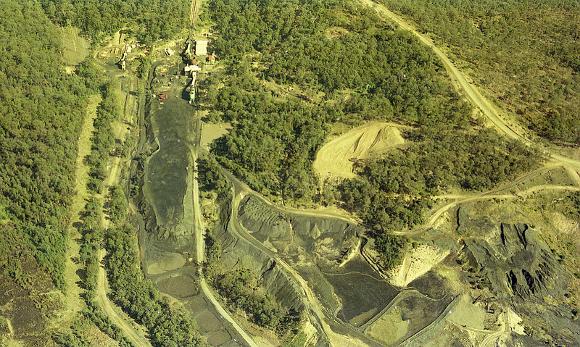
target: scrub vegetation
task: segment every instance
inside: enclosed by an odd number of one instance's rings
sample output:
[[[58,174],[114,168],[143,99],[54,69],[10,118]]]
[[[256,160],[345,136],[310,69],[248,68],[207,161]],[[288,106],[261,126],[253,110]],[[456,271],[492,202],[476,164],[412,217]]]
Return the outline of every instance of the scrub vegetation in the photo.
[[[510,0],[499,2],[491,0],[430,1],[422,0],[382,0],[393,10],[413,20],[422,31],[434,34],[436,40],[449,45],[450,51],[459,59],[466,62],[473,71],[473,76],[510,110],[525,119],[531,128],[543,136],[554,141],[580,144],[580,121],[577,110],[580,99],[578,74],[580,67],[578,40],[579,30],[578,26],[580,6],[577,1],[548,0],[544,1],[526,1]]]
[[[395,265],[406,240],[388,234],[393,230],[413,227],[421,222],[432,194],[459,187],[471,190],[487,189],[535,165],[536,156],[519,144],[505,140],[471,119],[471,109],[453,89],[440,63],[430,50],[406,33],[377,18],[367,10],[345,1],[298,1],[212,0],[209,4],[211,18],[219,35],[213,47],[226,63],[226,69],[210,78],[201,106],[209,109],[209,119],[230,122],[234,128],[211,148],[219,161],[255,189],[269,196],[277,196],[289,203],[316,201],[343,203],[346,208],[358,214],[376,239],[375,246],[384,254],[385,266]],[[354,168],[360,177],[343,181],[333,194],[318,191],[318,180],[312,169],[312,162],[333,123],[359,124],[369,120],[392,121],[413,127],[404,135],[411,143],[378,159],[358,161]],[[268,87],[272,83],[298,90],[298,95],[279,92]]]

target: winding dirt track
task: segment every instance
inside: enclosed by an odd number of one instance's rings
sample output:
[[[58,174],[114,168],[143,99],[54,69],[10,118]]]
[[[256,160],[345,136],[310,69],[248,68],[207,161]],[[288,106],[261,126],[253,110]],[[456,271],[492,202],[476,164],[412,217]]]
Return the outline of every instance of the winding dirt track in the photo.
[[[199,265],[204,263],[205,257],[204,227],[199,198],[199,189],[197,163],[197,155],[200,145],[201,121],[197,119],[196,140],[191,151],[193,167],[192,183],[193,191],[194,222],[196,247],[196,259]],[[200,268],[199,277],[200,287],[204,295],[212,304],[216,310],[237,332],[244,340],[247,345],[251,347],[258,347],[253,339],[233,318],[221,305],[215,297],[210,289]]]
[[[145,347],[151,346],[151,344],[145,336],[144,332],[135,328],[136,323],[129,318],[124,316],[120,313],[121,309],[116,307],[110,300],[107,295],[108,291],[108,287],[106,277],[106,272],[104,267],[103,260],[106,254],[106,250],[102,249],[99,252],[100,265],[97,277],[97,283],[95,300],[109,318],[119,327],[134,346]],[[120,178],[119,172],[121,161],[119,157],[114,157],[112,161],[110,170],[104,185],[106,189],[117,184]],[[110,226],[110,220],[106,218],[104,212],[101,224],[105,230]]]
[[[143,336],[143,333],[134,328],[132,321],[118,313],[119,308],[115,308],[114,304],[109,299],[107,296],[107,290],[106,273],[102,264],[99,268],[97,279],[97,289],[95,298],[99,306],[111,320],[116,325],[122,330],[124,335],[128,338],[133,345],[140,347],[142,346],[147,347],[151,346],[151,345],[147,338]],[[99,253],[99,258],[101,262],[105,254],[104,248]]]
[[[81,280],[77,273],[80,269],[80,265],[76,260],[79,256],[81,234],[73,224],[81,221],[81,214],[85,208],[86,200],[89,194],[87,190],[87,183],[89,176],[89,169],[85,162],[85,157],[90,154],[92,142],[91,140],[94,129],[93,123],[97,113],[97,108],[100,103],[102,98],[98,94],[89,98],[85,117],[79,138],[78,143],[77,155],[75,169],[75,193],[71,206],[71,222],[68,229],[69,231],[66,260],[65,265],[65,279],[66,283],[65,300],[65,309],[62,313],[62,319],[57,320],[58,324],[75,318],[77,314],[85,305],[81,296],[82,290],[79,285]]]
[[[121,309],[117,307],[110,300],[107,295],[109,291],[106,276],[106,271],[104,267],[103,260],[106,254],[105,249],[99,249],[99,256],[100,264],[97,276],[97,283],[95,301],[104,312],[122,331],[134,346],[140,346],[149,347],[151,344],[145,335],[144,328],[136,329],[137,324],[130,318],[122,314]],[[114,157],[110,159],[110,165],[108,173],[103,185],[103,192],[107,192],[109,188],[118,184],[120,179],[120,172],[122,161],[120,157]],[[103,210],[101,222],[103,229],[107,229],[110,225],[110,221]],[[131,118],[136,115],[139,110],[135,109],[130,112],[125,113],[126,120],[131,121]],[[125,138],[129,130],[123,130],[119,137]],[[97,196],[104,203],[105,196],[102,193]],[[135,81],[131,89],[137,88]]]
[[[417,31],[414,27],[399,16],[388,9],[385,5],[379,4],[371,0],[357,0],[361,3],[376,10],[379,15],[395,23],[418,38],[421,42],[431,48],[443,64],[456,88],[461,91],[474,106],[482,111],[483,115],[501,132],[510,138],[518,140],[530,147],[536,148],[546,155],[566,166],[571,166],[577,169],[580,168],[580,161],[566,157],[546,147],[527,133],[523,128],[515,123],[515,121],[508,120],[496,106],[489,100],[481,94],[477,87],[469,82],[465,75],[456,68],[447,55],[436,46],[431,39]]]

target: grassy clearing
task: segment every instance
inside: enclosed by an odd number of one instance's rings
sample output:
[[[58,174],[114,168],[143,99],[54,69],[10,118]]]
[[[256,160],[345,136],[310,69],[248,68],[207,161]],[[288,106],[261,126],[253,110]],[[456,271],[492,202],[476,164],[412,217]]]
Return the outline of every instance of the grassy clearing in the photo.
[[[66,65],[76,65],[82,62],[89,54],[90,44],[87,40],[80,36],[80,30],[75,27],[70,26],[61,28],[63,50],[62,55],[63,60]]]
[[[401,145],[405,142],[398,128],[391,123],[383,122],[372,122],[351,130],[333,139],[324,145],[319,151],[313,164],[314,169],[323,182],[328,178],[334,177],[343,178],[353,178],[356,176],[353,171],[353,161],[366,159],[379,156],[390,149]]]
[[[71,209],[71,223],[69,228],[68,247],[68,254],[66,262],[65,270],[66,292],[64,300],[64,304],[66,308],[63,314],[63,319],[72,319],[84,307],[84,303],[81,297],[81,289],[78,284],[81,280],[78,274],[81,265],[73,260],[79,256],[80,247],[79,242],[81,236],[78,229],[73,225],[80,222],[81,218],[80,214],[84,209],[89,193],[87,189],[87,184],[89,176],[89,168],[85,163],[85,158],[90,154],[92,144],[91,139],[94,129],[93,122],[97,113],[97,108],[101,101],[101,96],[97,94],[90,98],[87,107],[87,113],[83,124],[78,143],[78,153],[76,161],[75,178],[75,195],[72,202]]]
[[[227,134],[232,128],[231,124],[227,123],[204,123],[202,127],[201,142],[200,144],[203,149],[209,150],[209,146],[217,139]]]

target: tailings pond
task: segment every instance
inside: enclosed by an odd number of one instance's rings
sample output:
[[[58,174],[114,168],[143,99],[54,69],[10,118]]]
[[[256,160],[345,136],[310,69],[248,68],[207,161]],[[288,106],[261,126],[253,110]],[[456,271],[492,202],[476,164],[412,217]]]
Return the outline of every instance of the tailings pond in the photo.
[[[181,86],[176,85],[167,93],[168,97],[162,105],[155,100],[151,108],[151,126],[159,148],[147,161],[145,172],[145,185],[144,190],[146,198],[152,205],[159,226],[172,229],[184,219],[184,199],[187,189],[188,170],[190,166],[190,150],[193,138],[194,125],[193,118],[194,111],[191,105],[181,98]]]

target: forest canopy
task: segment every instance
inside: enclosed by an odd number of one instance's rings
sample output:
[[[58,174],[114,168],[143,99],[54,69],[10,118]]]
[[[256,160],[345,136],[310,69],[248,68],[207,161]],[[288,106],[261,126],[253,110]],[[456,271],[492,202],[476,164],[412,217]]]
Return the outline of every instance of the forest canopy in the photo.
[[[3,1],[0,11],[0,46],[4,52],[0,56],[0,146],[0,203],[5,218],[15,225],[23,244],[31,243],[35,246],[31,251],[42,266],[48,271],[56,285],[62,288],[65,248],[65,230],[69,220],[69,206],[73,193],[75,165],[78,138],[89,91],[79,76],[65,74],[61,64],[61,43],[59,31],[44,14],[39,6],[31,2]],[[1,237],[0,242],[8,242]]]
[[[48,16],[56,23],[62,26],[72,25],[81,29],[85,35],[97,39],[104,34],[111,34],[122,29],[130,29],[143,42],[148,44],[160,39],[168,38],[183,29],[189,21],[189,14],[191,1],[187,0],[109,0],[105,1],[93,0],[42,0],[40,1]]]

